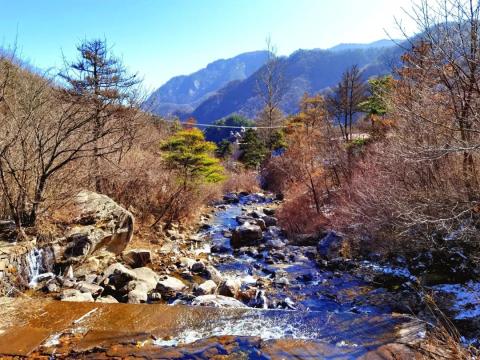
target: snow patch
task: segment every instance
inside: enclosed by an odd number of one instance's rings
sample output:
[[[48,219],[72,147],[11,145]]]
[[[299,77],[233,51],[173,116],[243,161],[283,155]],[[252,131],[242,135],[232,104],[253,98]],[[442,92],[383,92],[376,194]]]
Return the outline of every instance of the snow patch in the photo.
[[[438,285],[431,287],[435,291],[444,292],[453,295],[454,299],[452,308],[457,314],[454,319],[458,320],[474,318],[480,316],[480,282],[475,282],[471,281],[465,284],[446,284]]]

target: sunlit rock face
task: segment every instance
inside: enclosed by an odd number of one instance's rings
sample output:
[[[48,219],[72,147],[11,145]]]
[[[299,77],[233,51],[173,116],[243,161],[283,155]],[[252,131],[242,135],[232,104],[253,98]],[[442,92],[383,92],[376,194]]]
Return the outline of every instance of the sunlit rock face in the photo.
[[[88,191],[80,191],[65,208],[71,213],[71,218],[66,235],[67,245],[63,256],[70,257],[83,256],[93,254],[101,250],[105,250],[114,254],[120,254],[126,247],[132,238],[134,226],[134,218],[132,214],[107,196]]]

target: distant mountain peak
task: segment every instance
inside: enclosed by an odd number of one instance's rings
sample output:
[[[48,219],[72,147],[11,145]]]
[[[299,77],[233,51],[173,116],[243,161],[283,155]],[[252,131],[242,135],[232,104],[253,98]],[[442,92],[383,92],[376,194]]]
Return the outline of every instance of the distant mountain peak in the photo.
[[[335,51],[356,50],[361,49],[365,49],[378,48],[395,46],[398,42],[398,40],[386,39],[382,39],[369,43],[341,43],[332,47],[326,50]]]
[[[256,92],[258,75],[268,58],[268,51],[255,51],[240,54],[231,58],[213,61],[204,68],[189,75],[176,76],[156,90],[143,105],[146,110],[164,116],[195,117],[200,123],[209,123],[234,113],[254,117],[260,106]],[[365,44],[340,44],[328,49],[299,49],[288,56],[282,57],[288,87],[281,109],[288,115],[298,110],[298,103],[305,92],[312,94],[324,91],[337,83],[346,68],[355,64],[365,70],[367,76],[385,74],[391,69],[385,65],[385,55],[396,53],[396,40],[384,39]]]
[[[182,75],[174,77],[153,92],[144,104],[144,108],[160,115],[173,115],[192,111],[201,103],[216,93],[217,91],[233,81],[244,80],[264,65],[268,57],[268,51],[253,51],[240,54],[234,57],[226,59],[219,59],[210,63],[206,67],[188,75]]]

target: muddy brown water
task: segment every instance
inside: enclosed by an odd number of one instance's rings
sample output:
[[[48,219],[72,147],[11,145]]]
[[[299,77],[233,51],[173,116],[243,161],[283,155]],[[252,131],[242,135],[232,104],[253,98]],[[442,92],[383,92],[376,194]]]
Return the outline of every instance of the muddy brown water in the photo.
[[[420,324],[402,317],[375,316],[367,319],[357,316],[346,318],[332,314],[305,313],[254,309],[229,309],[181,306],[86,303],[76,303],[47,300],[2,298],[0,302],[0,353],[6,358],[15,356],[49,358],[116,358],[131,357],[177,359],[207,359],[222,355],[228,358],[261,359],[330,359],[381,358],[372,356],[395,351],[397,355],[411,354],[406,347],[398,345],[399,342],[411,342],[418,332]],[[261,331],[274,331],[278,325],[317,330],[315,334],[305,330],[305,338],[262,339]],[[174,347],[166,346],[173,339],[189,339],[195,341],[178,344]],[[255,323],[258,328],[258,336],[250,336]],[[229,327],[233,335],[223,335],[222,331]],[[250,328],[244,324],[253,324]]]

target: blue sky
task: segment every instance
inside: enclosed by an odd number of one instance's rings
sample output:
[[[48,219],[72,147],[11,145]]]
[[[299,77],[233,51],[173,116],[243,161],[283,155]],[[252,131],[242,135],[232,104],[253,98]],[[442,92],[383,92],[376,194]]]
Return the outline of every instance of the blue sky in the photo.
[[[400,8],[411,8],[411,0],[0,0],[0,45],[9,46],[16,41],[21,56],[32,64],[43,69],[59,67],[62,62],[62,52],[68,59],[75,55],[75,45],[83,39],[97,37],[105,38],[131,71],[140,73],[148,90],[158,87],[172,76],[190,73],[219,58],[228,58],[243,52],[264,49],[265,38],[270,35],[280,54],[289,54],[299,48],[325,48],[344,42],[369,42],[386,37],[385,30],[397,37],[394,15],[407,20]]]

